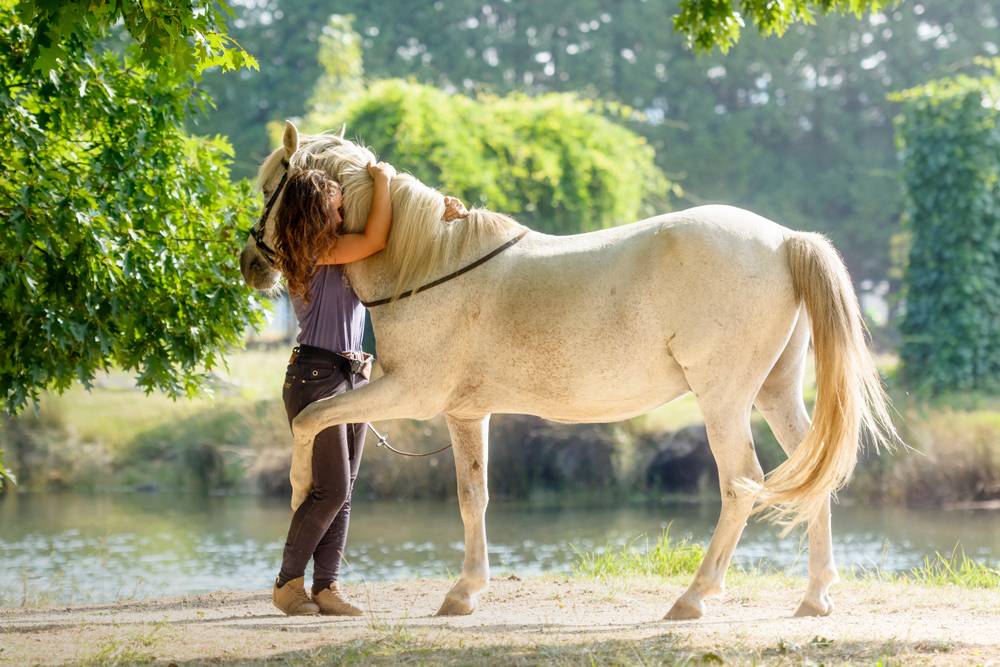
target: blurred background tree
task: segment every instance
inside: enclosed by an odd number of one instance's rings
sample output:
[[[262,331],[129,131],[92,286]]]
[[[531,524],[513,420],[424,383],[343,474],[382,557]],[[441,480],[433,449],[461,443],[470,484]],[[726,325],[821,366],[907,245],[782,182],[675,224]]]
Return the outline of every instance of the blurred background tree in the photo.
[[[955,398],[968,412],[910,401],[894,373],[897,332],[889,325],[880,362],[903,414],[909,442],[936,455],[919,464],[881,457],[860,471],[860,496],[938,503],[999,498],[997,399],[984,393],[996,387],[997,299],[994,118],[974,86],[940,83],[890,101],[885,93],[966,72],[975,57],[997,55],[1000,7],[988,0],[925,3],[674,0],[582,0],[575,3],[453,0],[419,3],[344,0],[332,6],[318,0],[242,0],[230,3],[177,0],[0,1],[5,46],[0,77],[0,145],[10,157],[0,181],[0,287],[8,355],[0,364],[8,404],[28,401],[44,388],[59,389],[108,365],[136,371],[143,386],[190,394],[258,311],[235,271],[236,229],[261,208],[245,182],[273,144],[266,126],[291,116],[313,131],[340,127],[433,186],[514,215],[544,232],[570,233],[628,221],[663,209],[718,201],[745,206],[793,228],[820,230],[832,236],[864,293],[874,284],[904,297],[903,374],[911,386],[935,392],[974,390]],[[196,476],[213,489],[235,488],[249,460],[271,460],[267,480],[287,479],[286,422],[269,383],[285,362],[279,353],[253,349],[216,382],[230,391],[225,411],[206,400],[169,404],[161,397],[138,397],[124,409],[118,386],[46,398],[40,412],[8,421],[7,458],[30,484],[49,485],[48,462],[67,452],[62,481],[83,479],[75,462],[93,462],[90,441],[108,447],[101,469],[130,489],[157,481],[156,467],[176,467],[178,481]],[[615,484],[631,489],[665,433],[699,421],[691,398],[600,433],[596,470],[612,452],[635,464],[616,465]],[[454,493],[454,485],[438,471],[421,471],[425,484],[398,484],[400,467],[384,460],[378,494]],[[560,475],[511,480],[509,490],[586,477],[573,450]],[[529,462],[495,457],[491,475],[546,468],[541,456]],[[766,428],[759,424],[762,458],[782,456]],[[412,436],[438,446],[444,432],[410,424]],[[825,9],[868,14],[810,21]],[[892,118],[903,108],[900,147],[894,143]],[[198,139],[181,130],[182,122],[195,132],[230,138]],[[537,441],[569,437],[554,428]],[[240,44],[264,63],[256,71]],[[113,372],[114,381],[131,386],[131,377]]]

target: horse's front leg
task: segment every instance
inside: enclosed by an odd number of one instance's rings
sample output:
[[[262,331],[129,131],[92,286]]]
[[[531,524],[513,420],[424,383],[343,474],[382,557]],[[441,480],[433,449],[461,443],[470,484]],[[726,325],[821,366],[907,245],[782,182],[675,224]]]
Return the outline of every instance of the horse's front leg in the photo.
[[[488,502],[487,473],[489,416],[478,419],[464,419],[448,416],[447,422],[453,445],[460,510],[464,526],[465,552],[462,574],[451,588],[437,613],[441,615],[459,615],[470,614],[476,607],[478,594],[489,585],[489,568],[485,524],[485,514]]]
[[[387,419],[408,418],[425,419],[435,414],[425,401],[418,402],[419,392],[409,388],[395,376],[385,375],[360,388],[315,401],[304,408],[292,421],[293,444],[290,480],[292,487],[292,511],[296,510],[308,495],[312,485],[312,449],[315,436],[325,428],[342,423],[361,423]]]

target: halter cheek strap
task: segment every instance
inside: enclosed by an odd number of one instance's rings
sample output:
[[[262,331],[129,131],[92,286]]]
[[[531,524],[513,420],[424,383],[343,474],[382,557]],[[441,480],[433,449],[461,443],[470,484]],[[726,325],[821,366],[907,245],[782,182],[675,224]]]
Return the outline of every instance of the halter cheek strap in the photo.
[[[276,188],[267,201],[264,209],[258,221],[249,231],[249,235],[253,238],[260,253],[267,262],[273,267],[276,263],[276,252],[264,241],[264,234],[267,220],[278,197],[287,183],[289,167],[289,161],[284,158],[280,161],[285,170]]]

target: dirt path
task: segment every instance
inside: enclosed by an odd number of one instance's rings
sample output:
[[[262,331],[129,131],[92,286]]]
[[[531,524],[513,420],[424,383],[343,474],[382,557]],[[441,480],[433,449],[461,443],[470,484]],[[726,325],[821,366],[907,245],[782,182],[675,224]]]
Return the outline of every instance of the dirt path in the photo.
[[[71,608],[0,609],[0,664],[129,664],[135,662],[237,664],[275,662],[285,664],[450,664],[639,664],[686,663],[873,664],[888,657],[895,664],[1000,664],[1000,591],[965,590],[951,587],[927,588],[877,582],[847,582],[835,588],[838,609],[827,619],[791,619],[801,585],[770,577],[748,577],[732,582],[725,598],[713,601],[705,618],[685,623],[659,620],[683,586],[646,579],[608,582],[561,578],[495,580],[473,616],[454,618],[432,616],[449,584],[440,580],[348,585],[348,593],[370,611],[368,616],[354,619],[317,617],[287,618],[276,613],[265,593],[218,592],[202,596]]]

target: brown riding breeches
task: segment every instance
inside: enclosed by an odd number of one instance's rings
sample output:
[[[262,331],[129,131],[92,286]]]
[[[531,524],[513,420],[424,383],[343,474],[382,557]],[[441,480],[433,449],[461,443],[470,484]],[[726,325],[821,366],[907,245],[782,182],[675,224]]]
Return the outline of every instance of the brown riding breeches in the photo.
[[[311,556],[314,561],[313,590],[318,591],[337,579],[348,531],[352,491],[362,456],[367,424],[341,424],[321,431],[315,438],[312,455],[313,486],[311,492],[294,513],[284,549],[280,578],[282,582],[302,576]],[[283,392],[283,398],[289,422],[306,406],[316,400],[344,392],[351,388],[347,375],[350,371],[336,355],[313,348],[297,348],[287,369]],[[356,376],[355,388],[367,383],[360,376]]]

